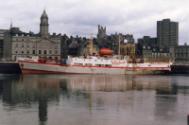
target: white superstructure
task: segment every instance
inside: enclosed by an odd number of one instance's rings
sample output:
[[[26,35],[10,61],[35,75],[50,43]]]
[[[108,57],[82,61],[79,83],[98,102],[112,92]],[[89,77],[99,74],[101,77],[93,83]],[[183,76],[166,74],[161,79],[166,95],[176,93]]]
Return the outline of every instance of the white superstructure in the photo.
[[[82,57],[71,57],[69,56],[67,60],[67,64],[70,65],[74,65],[89,66],[116,66],[121,67],[126,66],[128,65],[127,60],[127,59],[125,56],[123,59],[119,59],[117,56],[111,57],[102,57],[90,56],[86,58]]]
[[[167,66],[165,67],[170,67],[171,63],[172,64],[171,62],[165,63],[159,63],[161,62],[155,63],[130,63],[128,62],[128,58],[127,56],[120,58],[118,56],[110,57],[102,57],[90,56],[86,58],[82,57],[70,57],[69,55],[67,62],[67,64],[71,66],[75,65],[82,66],[92,66],[109,67],[133,67],[131,68],[138,67],[163,67]]]

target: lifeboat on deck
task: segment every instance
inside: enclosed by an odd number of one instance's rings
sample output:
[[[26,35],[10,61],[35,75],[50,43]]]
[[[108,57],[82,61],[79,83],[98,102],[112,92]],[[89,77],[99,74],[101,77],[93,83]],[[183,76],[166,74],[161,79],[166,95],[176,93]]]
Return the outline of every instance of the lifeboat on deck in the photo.
[[[100,48],[99,54],[102,56],[109,56],[113,55],[113,51],[111,49],[107,48],[102,48],[101,50]]]

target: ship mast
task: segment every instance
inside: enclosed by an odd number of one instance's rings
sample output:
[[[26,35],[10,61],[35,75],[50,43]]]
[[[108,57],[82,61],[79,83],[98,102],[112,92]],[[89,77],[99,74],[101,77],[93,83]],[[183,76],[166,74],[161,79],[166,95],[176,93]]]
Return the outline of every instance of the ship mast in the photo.
[[[120,58],[120,33],[118,36],[118,55]]]

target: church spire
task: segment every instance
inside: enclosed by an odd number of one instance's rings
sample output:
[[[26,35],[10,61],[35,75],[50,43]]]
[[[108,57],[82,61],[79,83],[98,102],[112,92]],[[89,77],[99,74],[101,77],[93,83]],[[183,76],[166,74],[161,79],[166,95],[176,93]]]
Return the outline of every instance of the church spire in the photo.
[[[40,20],[41,18],[40,29],[40,33],[41,37],[46,38],[47,38],[49,33],[48,34],[49,30],[48,17],[47,12],[46,14],[46,10],[44,10],[42,14]]]
[[[41,14],[41,18],[48,18],[48,16],[46,12],[46,10],[44,10],[42,16]]]

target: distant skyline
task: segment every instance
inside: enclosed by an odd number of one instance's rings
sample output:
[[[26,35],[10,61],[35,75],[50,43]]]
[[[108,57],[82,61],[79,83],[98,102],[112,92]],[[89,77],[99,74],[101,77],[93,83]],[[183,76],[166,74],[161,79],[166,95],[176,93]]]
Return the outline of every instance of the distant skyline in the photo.
[[[38,34],[39,30],[40,17],[44,9],[46,9],[49,19],[50,29],[50,33],[59,33],[71,35],[88,36],[91,34],[97,34],[97,25],[99,24],[107,27],[107,33],[112,34],[116,32],[126,34],[133,34],[135,39],[136,40],[144,36],[149,36],[156,37],[156,25],[157,21],[162,19],[169,18],[173,21],[179,22],[179,44],[184,44],[186,41],[189,45],[189,7],[188,9],[189,1],[187,0],[34,0],[30,1],[26,0],[7,0],[0,4],[0,29],[5,29],[9,28],[12,20],[13,26],[19,27],[23,31],[29,32],[30,30]]]

